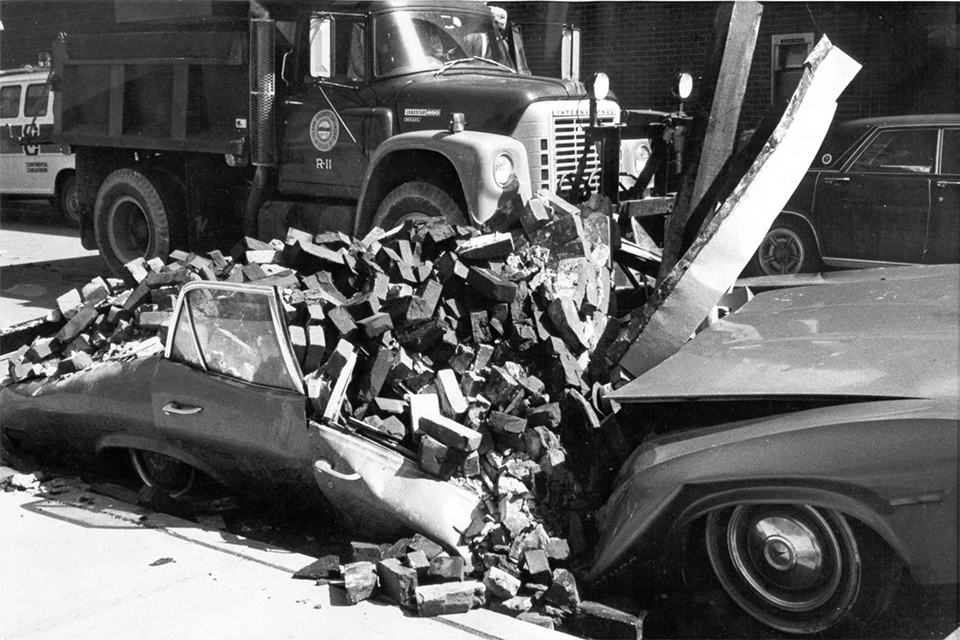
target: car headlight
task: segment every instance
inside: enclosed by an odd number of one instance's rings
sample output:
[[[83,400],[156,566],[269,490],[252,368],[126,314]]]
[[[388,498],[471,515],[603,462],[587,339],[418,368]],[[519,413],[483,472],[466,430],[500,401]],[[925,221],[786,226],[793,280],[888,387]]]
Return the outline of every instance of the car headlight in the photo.
[[[634,164],[635,176],[639,176],[642,172],[649,160],[651,155],[650,149],[646,144],[642,144],[637,147],[635,151]]]
[[[496,184],[501,188],[505,187],[513,181],[515,177],[515,167],[511,156],[506,153],[501,153],[495,158],[493,169],[493,174]]]

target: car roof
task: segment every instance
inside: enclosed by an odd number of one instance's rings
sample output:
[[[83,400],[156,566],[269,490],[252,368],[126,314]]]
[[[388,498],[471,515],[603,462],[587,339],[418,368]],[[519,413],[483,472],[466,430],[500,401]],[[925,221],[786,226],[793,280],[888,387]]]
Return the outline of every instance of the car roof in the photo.
[[[806,399],[828,400],[957,397],[960,383],[960,310],[960,264],[861,270],[817,285],[775,290],[760,294],[739,310],[705,330],[670,358],[608,396],[620,403],[709,400]]]
[[[910,126],[933,125],[960,125],[960,114],[954,113],[942,113],[940,114],[923,114],[882,116],[844,121],[838,125],[843,128],[863,128],[883,126]]]

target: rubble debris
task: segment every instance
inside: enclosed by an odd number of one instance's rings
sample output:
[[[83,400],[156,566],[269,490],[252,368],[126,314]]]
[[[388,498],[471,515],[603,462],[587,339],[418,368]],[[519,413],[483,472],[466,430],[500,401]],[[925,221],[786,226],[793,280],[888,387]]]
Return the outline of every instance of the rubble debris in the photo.
[[[314,416],[408,453],[430,475],[472,488],[485,506],[460,533],[470,560],[420,534],[383,547],[363,541],[352,543],[347,565],[335,556],[322,558],[297,572],[298,579],[342,579],[350,604],[371,597],[379,586],[388,597],[424,616],[458,612],[490,602],[545,625],[570,614],[577,602],[575,581],[567,569],[573,553],[585,549],[580,522],[566,513],[586,496],[563,444],[563,430],[599,431],[586,395],[590,386],[587,365],[609,318],[609,205],[595,199],[576,208],[545,193],[529,201],[512,229],[503,226],[488,234],[434,220],[413,222],[358,240],[291,229],[284,242],[265,243],[246,237],[227,254],[215,251],[202,255],[174,251],[169,261],[135,259],[125,267],[124,280],[98,278],[58,300],[56,330],[35,338],[9,360],[3,384],[78,375],[112,361],[161,354],[175,311],[174,295],[184,283],[202,280],[278,287],[286,309],[289,337],[302,371]],[[572,401],[578,411],[564,413]]]

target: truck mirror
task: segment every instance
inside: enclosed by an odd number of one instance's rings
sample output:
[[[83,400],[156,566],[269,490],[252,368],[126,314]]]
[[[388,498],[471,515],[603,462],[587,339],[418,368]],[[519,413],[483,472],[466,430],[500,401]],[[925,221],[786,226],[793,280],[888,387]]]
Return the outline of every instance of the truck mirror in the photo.
[[[332,63],[332,45],[333,17],[328,15],[311,16],[309,35],[310,53],[310,75],[314,78],[329,78],[333,76]]]
[[[563,31],[561,43],[561,77],[565,80],[578,80],[580,76],[580,30],[569,26],[565,26]]]

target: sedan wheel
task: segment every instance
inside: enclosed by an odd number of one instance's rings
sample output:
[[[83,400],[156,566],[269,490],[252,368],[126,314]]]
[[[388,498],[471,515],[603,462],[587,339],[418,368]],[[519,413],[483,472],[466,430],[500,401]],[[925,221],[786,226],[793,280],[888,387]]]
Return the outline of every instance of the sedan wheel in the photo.
[[[803,505],[749,505],[711,512],[706,522],[706,549],[713,571],[728,594],[748,614],[772,628],[791,633],[817,633],[832,627],[849,616],[858,600],[862,581],[862,564],[856,538],[845,518],[839,513]]]
[[[818,271],[822,265],[816,242],[811,232],[805,225],[790,218],[782,219],[778,218],[764,238],[747,268],[747,275],[785,275]]]
[[[195,468],[171,457],[148,451],[130,449],[130,456],[137,473],[145,485],[163,490],[172,497],[178,497],[187,493],[193,485],[196,474]]]

